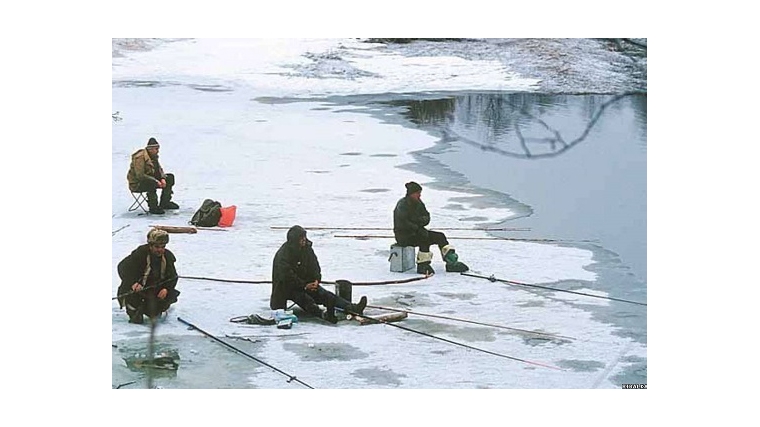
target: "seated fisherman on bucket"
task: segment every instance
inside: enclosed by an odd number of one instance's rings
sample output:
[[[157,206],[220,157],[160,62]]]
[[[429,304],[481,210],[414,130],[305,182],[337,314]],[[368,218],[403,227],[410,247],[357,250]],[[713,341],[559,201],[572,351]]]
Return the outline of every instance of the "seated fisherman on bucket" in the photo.
[[[272,289],[270,304],[271,310],[286,309],[287,300],[291,300],[311,315],[325,320],[331,323],[338,323],[334,311],[335,307],[354,313],[362,314],[367,302],[366,296],[361,297],[359,304],[354,304],[328,291],[320,286],[321,276],[321,269],[317,258],[312,248],[312,242],[306,238],[306,230],[296,224],[287,231],[287,240],[278,250],[273,260]],[[327,308],[324,312],[317,304],[323,305]]]
[[[421,186],[415,182],[407,182],[406,187],[406,196],[399,200],[394,210],[394,233],[398,246],[419,246],[417,257],[417,273],[428,275],[435,274],[431,266],[432,256],[429,245],[434,244],[439,246],[445,266],[447,272],[464,272],[470,270],[465,264],[459,261],[454,249],[448,242],[444,233],[424,229],[430,223],[430,215],[421,199]]]
[[[168,232],[153,227],[147,235],[147,244],[139,246],[128,256],[119,263],[117,268],[121,281],[118,291],[120,308],[126,306],[126,310],[130,323],[142,324],[144,314],[153,318],[168,310],[170,305],[176,302],[180,292],[175,289],[178,280],[178,276],[174,264],[176,259],[173,253],[166,248],[169,238]]]

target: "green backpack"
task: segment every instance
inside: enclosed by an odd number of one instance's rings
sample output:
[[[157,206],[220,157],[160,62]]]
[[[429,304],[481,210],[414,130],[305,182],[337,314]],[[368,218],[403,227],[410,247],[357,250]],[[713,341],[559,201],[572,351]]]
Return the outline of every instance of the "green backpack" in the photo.
[[[221,203],[210,199],[205,199],[201,206],[193,216],[189,223],[195,226],[206,227],[212,227],[217,226],[221,216]]]

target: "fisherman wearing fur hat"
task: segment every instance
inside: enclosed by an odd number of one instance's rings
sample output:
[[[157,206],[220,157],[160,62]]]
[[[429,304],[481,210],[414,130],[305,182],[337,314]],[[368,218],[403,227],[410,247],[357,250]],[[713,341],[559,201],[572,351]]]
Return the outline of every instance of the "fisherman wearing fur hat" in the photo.
[[[180,207],[171,200],[175,178],[173,174],[164,172],[158,160],[158,155],[160,146],[156,139],[151,136],[145,148],[139,150],[132,154],[130,166],[127,177],[130,191],[134,193],[141,192],[146,192],[149,209],[149,212],[153,214],[164,214],[166,209],[177,209]],[[157,188],[162,188],[160,202],[157,194]]]
[[[405,184],[407,195],[398,201],[393,213],[394,221],[394,235],[399,246],[419,246],[419,251],[417,255],[417,272],[421,274],[430,275],[434,273],[431,263],[433,256],[429,249],[432,244],[439,246],[445,266],[447,272],[464,272],[469,270],[468,266],[458,260],[458,256],[453,247],[449,243],[444,233],[425,229],[430,221],[430,215],[421,199],[422,187],[417,183],[412,181]]]
[[[273,310],[286,309],[287,301],[291,300],[304,310],[311,315],[325,320],[334,324],[338,322],[334,312],[335,307],[357,314],[362,314],[367,302],[366,296],[361,297],[359,303],[354,304],[327,290],[320,286],[321,276],[321,269],[317,258],[312,248],[312,242],[306,238],[306,230],[296,224],[287,231],[287,240],[276,253],[273,261],[272,290],[269,307]],[[325,305],[326,311],[321,310],[318,304]]]
[[[169,306],[175,302],[180,292],[175,289],[178,277],[174,264],[176,259],[173,253],[165,248],[170,238],[166,231],[156,228],[152,228],[147,235],[147,244],[139,246],[128,256],[119,263],[117,268],[121,281],[118,291],[120,308],[125,307],[131,323],[142,324],[144,314],[153,318],[168,310]]]

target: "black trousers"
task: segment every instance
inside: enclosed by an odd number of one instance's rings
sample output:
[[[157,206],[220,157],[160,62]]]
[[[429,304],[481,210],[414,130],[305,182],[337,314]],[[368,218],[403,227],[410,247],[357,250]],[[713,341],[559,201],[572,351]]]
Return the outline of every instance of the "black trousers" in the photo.
[[[418,246],[421,252],[430,252],[430,246],[434,244],[442,248],[449,244],[449,243],[444,233],[428,230],[424,230],[426,231],[413,236],[404,238],[397,238],[397,243],[402,246]]]
[[[317,291],[304,291],[291,294],[288,299],[294,302],[305,311],[310,314],[317,317],[321,315],[321,311],[317,304],[326,306],[329,311],[336,307],[346,309],[351,307],[351,302],[344,299],[318,285]]]
[[[158,290],[154,289],[147,289],[149,290],[128,295],[124,298],[127,314],[130,315],[136,311],[140,311],[144,314],[150,317],[154,317],[169,309],[170,305],[177,301],[180,292],[174,289],[169,289],[166,297],[162,300],[157,297]]]
[[[137,192],[146,192],[150,194],[156,195],[156,193],[158,186],[156,182],[149,179],[147,179],[139,182]],[[167,173],[165,179],[166,183],[166,187],[162,188],[162,200],[165,194],[169,196],[172,194],[172,189],[175,183],[175,176],[171,173]]]

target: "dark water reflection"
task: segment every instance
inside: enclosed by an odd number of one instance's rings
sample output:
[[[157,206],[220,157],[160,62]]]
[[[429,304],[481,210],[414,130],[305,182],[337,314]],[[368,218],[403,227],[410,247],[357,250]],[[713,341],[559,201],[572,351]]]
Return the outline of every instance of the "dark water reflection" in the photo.
[[[642,282],[646,281],[646,94],[602,95],[566,95],[475,93],[427,99],[392,101],[392,105],[405,108],[404,116],[419,127],[441,136],[441,144],[425,153],[467,177],[473,185],[501,192],[530,207],[528,215],[508,224],[532,227],[532,235],[575,240],[596,240],[602,248],[618,256],[623,268]]]
[[[507,233],[508,237],[550,238],[571,241],[565,245],[590,250],[595,262],[586,268],[598,274],[595,281],[566,280],[556,284],[561,289],[579,290],[589,288],[607,292],[611,297],[647,303],[646,187],[647,183],[647,94],[603,95],[557,95],[493,92],[489,93],[399,94],[361,95],[313,100],[335,105],[334,112],[367,113],[388,124],[419,128],[438,138],[435,146],[413,153],[417,161],[399,166],[432,177],[427,187],[461,192],[464,196],[451,199],[441,214],[451,213],[468,226],[482,225],[483,217],[462,218],[460,210],[465,202],[470,206],[508,208],[518,215],[499,225],[531,228],[529,232]],[[643,306],[614,301],[606,305],[577,301],[573,305],[590,312],[594,319],[614,325],[614,334],[647,344],[647,308]],[[647,357],[626,354],[627,350],[618,352],[620,361],[630,365],[609,378],[616,384],[647,382]],[[485,273],[520,281],[520,271],[494,271]],[[261,100],[261,102],[304,102],[300,99]],[[618,360],[608,360],[604,363],[612,369]],[[343,152],[346,157],[360,152]]]
[[[455,132],[458,139],[474,145],[485,151],[493,151],[503,155],[519,158],[540,158],[556,156],[584,141],[604,114],[615,115],[622,108],[632,108],[640,138],[646,143],[646,96],[630,94],[611,96],[569,96],[530,94],[468,94],[453,98],[389,102],[394,105],[408,107],[405,115],[410,121],[422,127],[431,127]],[[574,121],[557,122],[561,117],[576,116]]]

